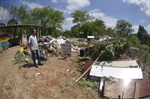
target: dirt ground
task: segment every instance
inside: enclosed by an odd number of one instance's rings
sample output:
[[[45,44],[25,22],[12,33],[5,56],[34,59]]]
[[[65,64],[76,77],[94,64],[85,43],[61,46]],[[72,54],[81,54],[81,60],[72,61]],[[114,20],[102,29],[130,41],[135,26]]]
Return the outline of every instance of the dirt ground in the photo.
[[[78,53],[74,52],[72,52],[72,54],[69,58],[62,60],[59,59],[59,57],[49,57],[47,61],[43,61],[44,66],[39,66],[39,68],[31,67],[26,68],[19,64],[14,65],[13,62],[13,58],[15,54],[20,48],[21,47],[18,46],[10,48],[4,53],[0,54],[0,99],[99,99],[97,91],[92,91],[86,92],[79,87],[77,83],[75,83],[75,80],[79,78],[81,74],[77,69],[77,65],[76,61],[78,57]]]

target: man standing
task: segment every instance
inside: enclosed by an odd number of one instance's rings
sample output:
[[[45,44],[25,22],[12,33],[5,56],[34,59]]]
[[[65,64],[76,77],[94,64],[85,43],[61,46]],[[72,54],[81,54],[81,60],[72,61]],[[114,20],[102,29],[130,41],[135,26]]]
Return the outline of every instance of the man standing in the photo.
[[[32,34],[29,38],[28,43],[30,49],[32,53],[32,57],[34,64],[35,67],[38,68],[38,65],[44,65],[41,63],[40,57],[39,48],[36,36],[36,30],[34,29],[32,30]],[[38,64],[36,62],[36,57],[37,55]]]

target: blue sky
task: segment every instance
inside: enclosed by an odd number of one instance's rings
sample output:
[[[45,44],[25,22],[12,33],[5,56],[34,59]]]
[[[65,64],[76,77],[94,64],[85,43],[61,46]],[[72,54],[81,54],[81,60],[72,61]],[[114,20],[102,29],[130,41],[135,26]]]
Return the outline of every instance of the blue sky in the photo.
[[[40,7],[39,8],[46,6],[49,6],[58,10],[60,10],[64,12],[65,22],[64,20],[63,28],[64,30],[68,29],[68,30],[74,25],[72,22],[73,18],[69,14],[76,10],[85,10],[91,15],[104,21],[106,26],[109,27],[114,28],[118,19],[123,19],[131,23],[135,31],[134,30],[135,34],[138,30],[138,26],[140,25],[144,26],[144,27],[150,35],[150,0],[0,0],[0,20],[1,22],[5,22],[9,20],[9,10],[12,5],[17,6],[25,5],[28,9],[32,9],[36,7]]]

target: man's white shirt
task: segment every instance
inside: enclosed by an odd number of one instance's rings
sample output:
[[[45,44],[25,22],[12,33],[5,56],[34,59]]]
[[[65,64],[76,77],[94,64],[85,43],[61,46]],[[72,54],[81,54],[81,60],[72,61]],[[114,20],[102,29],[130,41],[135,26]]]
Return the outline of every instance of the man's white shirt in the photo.
[[[28,42],[30,45],[32,50],[37,50],[39,48],[38,45],[37,39],[36,36],[31,35],[29,38]]]

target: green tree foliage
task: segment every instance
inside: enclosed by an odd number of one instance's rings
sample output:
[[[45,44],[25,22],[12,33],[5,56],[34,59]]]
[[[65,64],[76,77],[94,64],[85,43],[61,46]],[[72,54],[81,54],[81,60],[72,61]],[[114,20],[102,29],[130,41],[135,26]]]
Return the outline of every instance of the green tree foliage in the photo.
[[[132,24],[127,21],[123,20],[118,20],[115,28],[117,33],[119,33],[121,37],[122,36],[123,38],[123,36],[127,36],[133,32]]]
[[[6,31],[6,29],[0,29],[0,34]],[[0,26],[5,26],[7,24],[3,23],[0,23]]]
[[[97,19],[96,19],[94,23],[94,25],[93,29],[94,27],[93,32],[94,32],[93,35],[96,36],[100,36],[105,34],[106,26],[105,27],[104,21]]]
[[[85,11],[79,10],[74,11],[76,12],[71,13],[71,15],[74,19],[73,18],[73,23],[80,23],[80,25],[81,25],[86,22],[87,22],[92,19],[92,16],[88,15],[90,14]]]
[[[150,39],[149,35],[143,26],[139,25],[138,34],[137,32],[138,37],[142,44],[146,44],[149,45]]]
[[[61,36],[64,36],[68,38],[73,37],[75,36],[72,36],[72,35],[71,31],[67,30],[63,32]]]
[[[18,22],[14,19],[10,19],[7,23],[7,25],[18,24]]]
[[[94,26],[94,22],[88,22],[84,23],[81,27],[82,31],[83,32],[82,37],[86,38],[88,36],[93,35]]]
[[[106,29],[105,34],[111,36],[111,37],[115,37],[116,34],[114,29],[113,29],[109,27],[109,28]]]
[[[60,36],[61,31],[57,30],[54,30],[52,33],[52,37],[55,37],[56,38]]]
[[[41,24],[43,26],[43,30],[47,29],[45,28],[51,27],[52,31],[50,32],[52,32],[59,28],[60,29],[62,28],[62,24],[64,19],[63,14],[63,12],[56,10],[52,8],[46,7],[42,7],[44,8],[34,8],[33,11],[32,9],[30,13],[32,18],[32,22],[35,24]],[[43,31],[41,32],[45,32],[47,31]]]
[[[95,36],[101,36],[105,34],[106,27],[103,21],[98,19],[94,20],[96,21],[89,22],[85,22],[80,28],[81,29],[80,32],[81,30],[84,34],[83,35],[83,37],[92,36],[90,35]]]
[[[19,8],[15,6],[12,6],[11,9],[10,13],[12,18],[13,19],[17,21],[18,23],[23,24],[24,24],[29,22],[28,18],[29,20],[29,15],[25,7],[24,6],[20,6]]]
[[[90,16],[88,12],[80,10],[78,10],[74,11],[73,13],[71,13],[72,18],[73,16],[73,23],[78,23],[71,29],[74,35],[78,37],[86,37],[87,35],[87,29],[85,29],[85,27],[89,28],[86,23],[89,23],[90,20],[92,20],[92,16]],[[81,32],[85,34],[80,35]],[[77,34],[74,34],[75,33]]]
[[[80,29],[79,31],[80,27],[80,24],[77,24],[72,27],[71,28],[71,35],[69,36],[74,37],[79,37],[79,35]]]
[[[131,46],[137,47],[141,45],[141,42],[138,38],[136,34],[133,34],[129,35],[129,37]]]
[[[106,61],[111,61],[116,59],[119,58],[120,54],[122,53],[127,49],[128,49],[129,46],[127,40],[123,38],[115,40],[109,40],[105,42],[103,42],[95,43],[93,48],[95,48],[91,50],[95,50],[97,53],[97,55],[100,55],[100,59]]]

